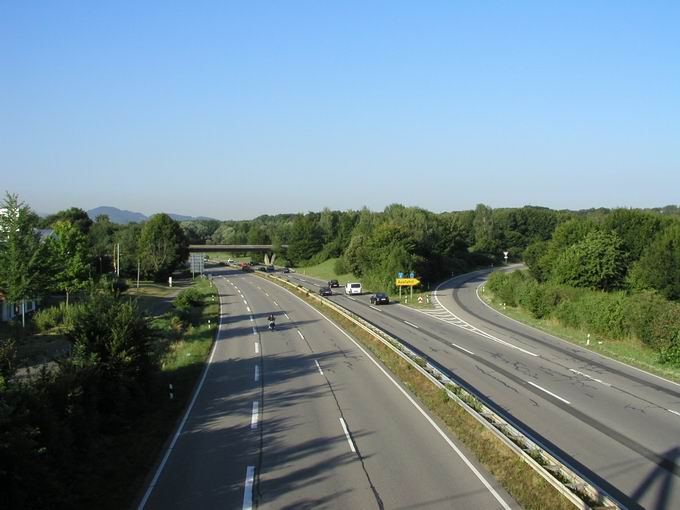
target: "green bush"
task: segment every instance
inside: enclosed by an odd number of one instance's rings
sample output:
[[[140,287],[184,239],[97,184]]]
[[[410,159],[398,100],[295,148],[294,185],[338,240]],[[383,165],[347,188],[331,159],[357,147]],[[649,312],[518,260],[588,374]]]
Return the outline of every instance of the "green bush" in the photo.
[[[676,366],[680,366],[680,305],[674,303],[667,307],[665,311],[660,315],[656,317],[652,324],[651,331],[654,337],[650,339],[653,345],[659,352],[660,362],[667,363]]]
[[[349,270],[346,263],[344,258],[342,257],[338,257],[334,264],[334,270],[336,274],[340,275],[345,274],[349,272]]]
[[[47,332],[63,324],[65,310],[65,306],[62,302],[62,304],[37,311],[33,317],[34,324],[39,332]]]
[[[188,310],[192,307],[201,305],[203,298],[200,292],[194,288],[189,288],[184,290],[177,295],[173,301],[173,305],[176,309],[184,311],[184,310]]]

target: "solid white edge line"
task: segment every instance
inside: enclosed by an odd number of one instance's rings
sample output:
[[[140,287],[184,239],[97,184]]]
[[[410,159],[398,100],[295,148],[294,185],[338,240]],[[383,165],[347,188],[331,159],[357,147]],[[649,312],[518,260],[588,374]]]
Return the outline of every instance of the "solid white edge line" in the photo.
[[[477,286],[476,291],[477,298],[488,308],[505,318],[523,326],[527,328],[546,335],[550,337],[558,340],[572,347],[576,346],[591,354],[619,364],[647,375],[676,386],[680,386],[680,383],[673,381],[631,365],[625,363],[600,353],[585,348],[580,345],[570,342],[564,339],[546,332],[505,315],[492,307],[483,300],[479,294],[479,288],[489,281],[485,280]],[[441,283],[440,286],[453,279],[452,278]]]
[[[350,449],[353,453],[356,453],[356,450],[346,424],[343,418],[341,416],[339,419],[340,422],[348,442]]]
[[[256,429],[258,425],[259,415],[259,402],[254,400],[252,408],[251,425],[251,429]]]
[[[242,510],[252,510],[252,502],[255,467],[253,466],[247,466],[246,476],[245,480],[243,501]]]
[[[302,333],[298,330],[297,332],[300,337],[304,340],[305,338]]]
[[[582,376],[595,382],[599,383],[608,387],[611,387],[611,384],[605,382],[599,379],[593,377],[587,374],[574,369],[569,369],[571,372]]]
[[[450,345],[471,355],[475,355],[473,354],[475,353],[467,349],[452,342],[450,342]]]
[[[259,343],[257,342],[255,342],[255,352],[256,354],[259,353]]]
[[[416,325],[408,321],[404,320],[403,322],[417,329],[420,329],[419,326]]]
[[[667,409],[670,413],[680,416],[680,412],[670,409]]]
[[[320,374],[323,376],[324,374],[322,370],[318,361],[318,360],[314,359],[316,360],[314,360]]]
[[[143,510],[153,490],[156,485],[174,447],[186,423],[204,383],[213,360],[220,337],[223,313],[223,305],[220,299],[220,316],[217,333],[208,363],[205,365],[202,376],[194,392],[193,396],[175,433],[171,442],[164,455],[162,460],[155,473],[153,478],[146,491],[138,507],[138,510]]]
[[[530,381],[527,381],[527,383],[550,395],[559,400],[567,404],[571,405],[571,403],[567,400],[542,387]]]
[[[255,366],[254,375],[254,380],[255,382],[259,381],[259,365],[256,364]]]
[[[511,508],[502,498],[484,477],[481,473],[455,444],[426,412],[422,408],[396,381],[365,349],[346,332],[331,320],[314,307],[291,292],[288,291],[289,294],[303,303],[327,321],[341,333],[349,339],[383,374],[402,394],[418,411],[474,474],[505,510],[511,510]]]

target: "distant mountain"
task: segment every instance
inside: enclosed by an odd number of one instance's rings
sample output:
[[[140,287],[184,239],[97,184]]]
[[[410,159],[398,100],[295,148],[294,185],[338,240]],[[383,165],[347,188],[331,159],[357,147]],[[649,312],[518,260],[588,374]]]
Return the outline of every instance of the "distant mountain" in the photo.
[[[141,213],[132,211],[117,209],[119,208],[108,206],[101,206],[87,211],[88,216],[93,220],[100,215],[108,215],[111,222],[118,224],[137,223],[145,221],[149,219],[149,217]],[[176,221],[205,220],[212,220],[212,218],[204,217],[195,217],[171,213],[167,214]]]

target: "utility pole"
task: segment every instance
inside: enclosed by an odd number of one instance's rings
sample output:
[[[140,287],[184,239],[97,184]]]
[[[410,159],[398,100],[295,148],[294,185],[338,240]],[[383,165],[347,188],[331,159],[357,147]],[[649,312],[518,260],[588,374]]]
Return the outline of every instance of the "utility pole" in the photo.
[[[137,289],[139,288],[140,280],[140,259],[138,258],[137,276]]]
[[[117,277],[120,277],[120,243],[117,243],[117,262],[116,267],[117,273]]]

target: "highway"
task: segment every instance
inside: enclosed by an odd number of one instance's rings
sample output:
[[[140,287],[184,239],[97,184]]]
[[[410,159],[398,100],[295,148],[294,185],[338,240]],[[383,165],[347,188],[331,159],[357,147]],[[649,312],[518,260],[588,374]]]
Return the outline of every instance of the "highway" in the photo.
[[[479,299],[477,293],[490,271],[481,271],[450,279],[438,288],[432,309],[423,311],[396,304],[372,306],[368,295],[345,297],[342,287],[330,299],[396,337],[443,369],[526,433],[584,476],[594,482],[625,507],[656,509],[680,508],[680,385],[617,362],[518,323],[494,311]],[[285,275],[314,290],[326,283],[298,273]]]
[[[458,442],[447,434],[377,362],[343,332],[308,304],[271,282],[230,268],[212,271],[222,307],[219,331],[207,368],[185,416],[154,472],[137,509],[286,508],[410,508],[515,509],[519,506]],[[275,331],[268,330],[266,317],[273,312],[278,319]]]

